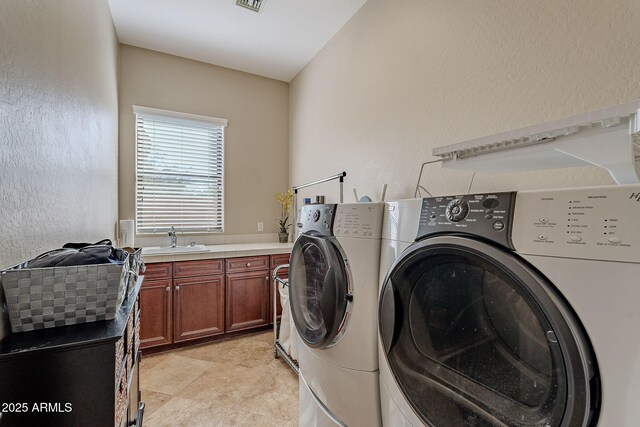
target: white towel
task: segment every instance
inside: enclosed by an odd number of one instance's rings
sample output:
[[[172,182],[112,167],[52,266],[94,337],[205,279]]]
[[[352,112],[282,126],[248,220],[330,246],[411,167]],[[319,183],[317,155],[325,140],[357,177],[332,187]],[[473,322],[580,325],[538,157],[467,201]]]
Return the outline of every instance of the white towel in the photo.
[[[289,302],[288,287],[286,287],[280,283],[278,283],[278,288],[280,296],[282,308],[282,311],[280,327],[280,332],[278,338],[280,344],[283,348],[293,359],[297,359],[297,354],[296,331],[294,322],[292,322]]]

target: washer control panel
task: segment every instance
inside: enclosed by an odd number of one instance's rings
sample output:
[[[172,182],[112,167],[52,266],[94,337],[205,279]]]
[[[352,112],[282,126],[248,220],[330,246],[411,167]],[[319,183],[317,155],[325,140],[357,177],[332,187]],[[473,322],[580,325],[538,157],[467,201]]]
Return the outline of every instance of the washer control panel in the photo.
[[[318,234],[327,236],[332,234],[331,232],[336,210],[336,204],[315,204],[313,205],[305,205],[301,207],[300,221],[296,224],[302,233],[314,231]]]
[[[608,186],[555,190],[517,192],[512,237],[516,251],[524,254],[554,256],[574,258],[632,262],[640,262],[640,185]]]
[[[462,233],[479,236],[491,240],[507,247],[512,247],[510,238],[511,216],[516,193],[510,192],[426,198],[422,200],[422,206],[417,239],[438,233]]]
[[[358,203],[338,204],[336,208],[336,214],[333,226],[333,234],[338,237],[377,239],[381,238],[382,223],[382,219],[384,212],[384,204],[372,202],[374,203]]]

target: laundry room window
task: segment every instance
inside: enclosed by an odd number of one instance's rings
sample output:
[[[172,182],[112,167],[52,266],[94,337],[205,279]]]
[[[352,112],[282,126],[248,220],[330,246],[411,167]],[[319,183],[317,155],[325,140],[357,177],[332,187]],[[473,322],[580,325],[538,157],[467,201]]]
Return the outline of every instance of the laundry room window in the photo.
[[[136,138],[136,232],[140,234],[165,233],[174,227],[177,232],[192,233],[222,232],[224,227],[224,130],[228,120],[143,107],[134,106]]]

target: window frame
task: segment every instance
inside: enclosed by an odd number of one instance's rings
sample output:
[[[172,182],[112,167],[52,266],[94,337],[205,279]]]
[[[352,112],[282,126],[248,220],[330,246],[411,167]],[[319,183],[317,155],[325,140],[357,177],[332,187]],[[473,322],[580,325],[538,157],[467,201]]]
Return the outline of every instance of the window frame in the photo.
[[[140,115],[164,117],[169,121],[172,119],[179,123],[183,119],[185,123],[192,122],[200,122],[204,124],[210,123],[217,126],[221,126],[223,135],[221,152],[222,160],[221,183],[222,190],[221,197],[220,229],[209,231],[191,231],[177,230],[182,234],[198,235],[199,234],[219,234],[224,233],[225,227],[225,201],[226,180],[225,153],[226,133],[225,129],[228,123],[228,119],[193,114],[136,105],[133,105],[134,121],[134,138],[135,142],[134,147],[135,178],[134,185],[135,189],[134,194],[134,210],[135,234],[139,236],[157,236],[166,233],[165,230],[153,232],[146,231],[138,232],[138,171],[139,167],[138,154],[138,129],[137,120]]]

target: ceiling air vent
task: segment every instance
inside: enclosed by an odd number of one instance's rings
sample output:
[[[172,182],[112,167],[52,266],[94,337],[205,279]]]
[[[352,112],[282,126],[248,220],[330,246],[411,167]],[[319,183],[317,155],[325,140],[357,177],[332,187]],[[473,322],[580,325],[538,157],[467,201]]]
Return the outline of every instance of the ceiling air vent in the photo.
[[[256,12],[259,12],[264,2],[264,0],[236,0],[236,5],[252,10]]]

